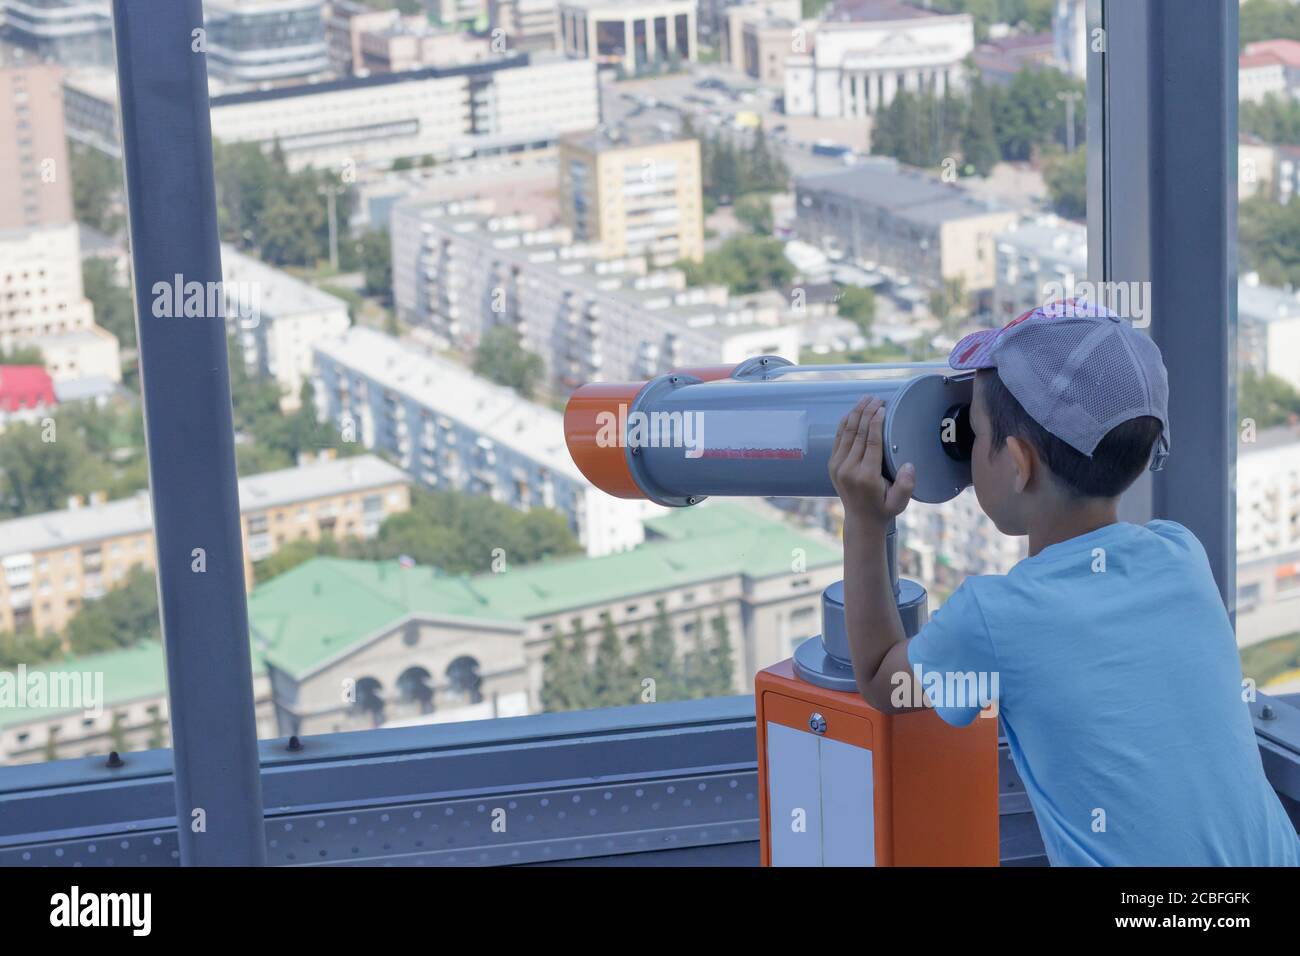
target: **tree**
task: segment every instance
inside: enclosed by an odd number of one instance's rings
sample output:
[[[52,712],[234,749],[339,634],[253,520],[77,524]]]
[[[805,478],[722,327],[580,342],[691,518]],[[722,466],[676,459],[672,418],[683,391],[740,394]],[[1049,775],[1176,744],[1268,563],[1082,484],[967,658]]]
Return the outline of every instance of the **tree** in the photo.
[[[1249,368],[1244,368],[1240,374],[1238,400],[1238,418],[1254,420],[1257,428],[1264,428],[1285,424],[1300,419],[1300,394],[1285,380],[1271,374],[1259,375]]]
[[[156,585],[153,572],[137,567],[130,572],[123,584],[109,591],[99,599],[86,602],[68,624],[63,638],[72,654],[78,656],[133,646],[144,640],[160,640],[161,634]]]
[[[77,221],[108,235],[116,235],[124,227],[124,218],[119,209],[125,183],[120,162],[91,147],[73,143],[69,147],[69,160],[74,212]]]
[[[125,722],[122,712],[118,711],[113,713],[109,734],[110,749],[122,753],[128,749]]]
[[[7,351],[0,351],[0,365],[15,366],[45,366],[45,358],[39,347],[34,345],[18,345]]]
[[[954,319],[959,318],[964,311],[965,303],[964,281],[959,277],[944,280],[941,288],[931,293],[929,304],[931,313],[938,319],[945,332],[951,332],[951,327]]]
[[[965,163],[978,175],[986,177],[1000,159],[999,146],[993,116],[993,95],[983,83],[977,81],[972,87],[962,140],[962,152]]]
[[[20,664],[35,665],[56,657],[62,651],[60,639],[55,634],[37,635],[28,629],[17,632],[0,632],[0,670],[12,670]]]
[[[564,514],[538,506],[522,512],[486,497],[447,491],[429,492],[413,489],[411,510],[386,517],[375,539],[357,545],[359,556],[375,560],[390,560],[405,554],[420,563],[458,574],[493,570],[494,552],[499,548],[510,566],[527,564],[548,557],[576,554],[583,550],[571,532]]]
[[[566,640],[564,633],[557,629],[552,639],[552,644],[543,661],[543,683],[541,698],[544,711],[556,712],[586,708],[587,703],[586,672],[586,638],[580,617],[573,619],[574,630],[571,638]]]
[[[378,297],[386,303],[391,302],[393,285],[392,274],[391,242],[388,230],[383,229],[368,232],[361,238],[359,252],[365,284],[364,289],[367,295]]]
[[[113,267],[109,260],[100,258],[85,259],[82,268],[84,292],[92,304],[96,323],[114,335],[123,348],[133,348],[136,343],[136,333],[134,307],[130,290],[116,282]]]
[[[764,289],[785,287],[794,275],[794,268],[786,258],[783,244],[777,239],[754,236],[738,236],[724,242],[719,248],[706,253],[701,262],[680,261],[677,266],[683,270],[690,285],[725,284],[733,294],[747,294]]]
[[[544,363],[540,356],[525,349],[516,330],[507,325],[495,325],[485,332],[475,352],[473,366],[475,372],[499,384],[509,386],[526,399],[533,396],[545,370]]]
[[[1003,158],[1012,161],[1030,161],[1038,151],[1052,144],[1066,146],[1066,105],[1056,94],[1063,92],[1084,92],[1082,83],[1051,67],[1035,67],[1019,71],[993,101],[994,127],[997,133]],[[1082,145],[1086,136],[1086,110],[1075,109],[1075,142]]]
[[[1087,175],[1086,152],[1077,151],[1073,154],[1056,156],[1047,163],[1044,173],[1044,179],[1050,194],[1054,211],[1066,219],[1085,220],[1087,215]]]
[[[9,425],[0,436],[0,515],[15,517],[63,509],[71,495],[106,488],[111,477],[107,465],[90,453],[82,436],[74,428],[62,427],[55,421],[52,430],[42,423],[17,423]]]
[[[1240,5],[1239,40],[1243,48],[1250,43],[1279,38],[1300,39],[1300,7],[1289,0],[1251,0]]]
[[[1266,97],[1263,102],[1257,103],[1247,101],[1240,104],[1239,128],[1241,133],[1253,135],[1270,144],[1285,145],[1300,145],[1300,102],[1291,97],[1273,94]]]
[[[647,641],[638,642],[636,657],[633,662],[633,670],[637,681],[647,678],[655,681],[655,700],[672,700],[681,699],[685,696],[682,684],[680,667],[676,658],[676,645],[671,621],[668,616],[665,603],[660,599],[656,604],[656,616]]]
[[[1258,272],[1263,282],[1277,286],[1300,286],[1300,198],[1293,197],[1284,207],[1260,195],[1241,202],[1239,206],[1239,246],[1242,263],[1245,268]]]
[[[838,305],[838,312],[840,316],[854,322],[858,327],[864,337],[869,338],[875,315],[876,304],[874,291],[869,288],[857,286],[846,286],[841,293]]]
[[[287,542],[271,554],[253,565],[255,582],[260,584],[284,573],[316,557],[323,556],[336,557],[342,553],[339,542],[331,535],[325,534],[318,540],[303,539]]]
[[[707,667],[705,672],[708,677],[708,696],[721,695],[734,693],[734,654],[730,639],[728,622],[724,613],[720,612],[710,622],[711,638],[707,645]]]
[[[735,214],[737,219],[749,227],[754,234],[761,236],[771,236],[774,229],[774,220],[769,199],[765,194],[750,194],[740,198],[735,205]]]
[[[591,693],[588,707],[624,706],[634,702],[635,695],[633,689],[636,685],[629,664],[624,660],[623,645],[610,614],[604,613],[602,624],[602,636],[596,647],[590,682]]]

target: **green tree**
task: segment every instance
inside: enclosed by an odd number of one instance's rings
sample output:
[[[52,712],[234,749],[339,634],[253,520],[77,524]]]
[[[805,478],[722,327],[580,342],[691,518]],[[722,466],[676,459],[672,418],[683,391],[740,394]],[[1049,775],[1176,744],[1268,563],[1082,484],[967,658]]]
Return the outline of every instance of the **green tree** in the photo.
[[[707,645],[708,656],[706,673],[709,678],[707,696],[734,694],[734,653],[730,638],[729,627],[725,614],[721,612],[710,621],[710,639]]]
[[[875,316],[876,304],[875,295],[872,289],[858,286],[846,286],[842,290],[838,304],[838,312],[840,316],[854,322],[861,331],[863,336],[869,338]]]
[[[629,662],[625,661],[623,643],[610,615],[607,611],[603,616],[601,638],[597,644],[590,677],[591,701],[589,706],[596,707],[624,706],[633,703],[636,696],[633,689],[637,686]]]
[[[160,749],[164,747],[166,742],[166,728],[157,705],[149,708],[150,714],[149,729],[150,733],[147,744],[147,749]]]
[[[683,270],[690,285],[724,284],[735,294],[748,294],[762,289],[781,288],[788,284],[794,275],[794,268],[785,256],[783,243],[776,239],[754,236],[737,236],[726,241],[720,247],[705,254],[701,262],[681,261],[677,266]]]
[[[1258,375],[1253,369],[1244,368],[1239,378],[1238,407],[1238,418],[1254,420],[1257,428],[1265,428],[1289,423],[1300,419],[1300,394],[1285,380],[1272,374]]]
[[[429,492],[413,488],[411,510],[388,516],[375,538],[359,545],[359,556],[387,561],[405,554],[421,564],[433,566],[448,573],[474,573],[493,570],[494,550],[501,549],[508,567],[582,552],[562,513],[538,506],[523,512],[487,497],[447,491]]]
[[[161,634],[156,585],[153,573],[142,568],[135,568],[128,575],[125,581],[96,600],[86,602],[68,624],[63,637],[72,655],[79,656],[133,646],[145,640],[160,640]]]
[[[325,534],[318,540],[303,539],[287,542],[271,554],[253,565],[255,582],[260,584],[280,575],[316,557],[324,556],[337,557],[345,552],[333,535]]]
[[[1044,176],[1054,211],[1063,217],[1076,220],[1085,220],[1087,215],[1087,159],[1085,151],[1077,151],[1073,154],[1062,154],[1053,158],[1046,164]]]
[[[1035,67],[1019,71],[993,101],[994,127],[997,131],[1002,158],[1012,161],[1030,161],[1042,149],[1054,144],[1064,147],[1067,143],[1066,132],[1067,107],[1057,94],[1062,92],[1083,93],[1083,84],[1051,67]],[[1084,143],[1086,135],[1086,109],[1075,108],[1075,145]]]
[[[1239,206],[1239,247],[1243,268],[1258,272],[1264,283],[1277,286],[1300,286],[1300,198],[1293,197],[1287,205],[1283,206],[1262,196],[1256,196],[1241,202]]]
[[[983,83],[978,81],[972,86],[969,108],[966,115],[966,123],[962,138],[962,152],[965,163],[978,175],[987,176],[1000,159],[999,145],[993,117],[993,95]]]
[[[69,158],[74,214],[77,221],[108,235],[117,235],[124,227],[124,218],[120,210],[125,185],[121,164],[98,150],[80,144],[69,143]]]
[[[383,229],[367,232],[360,241],[359,257],[361,261],[365,285],[364,290],[367,295],[377,297],[386,303],[392,302],[392,272],[391,242],[388,230]]]
[[[684,699],[685,693],[680,665],[676,657],[676,643],[673,636],[673,629],[664,601],[660,600],[656,602],[656,615],[647,640],[638,642],[633,663],[633,671],[637,682],[649,678],[655,681],[655,701]]]
[[[96,323],[114,335],[123,349],[133,348],[136,343],[136,333],[134,307],[129,289],[117,283],[111,261],[100,258],[84,259],[82,270],[85,296],[92,304]]]
[[[52,430],[43,423],[13,423],[0,436],[0,516],[15,517],[63,509],[70,495],[107,488],[111,474],[105,463],[91,455],[82,436],[75,429],[63,427],[55,419]]]
[[[38,635],[29,630],[15,632],[0,632],[0,670],[12,670],[20,664],[31,666],[53,659],[61,653],[61,643],[58,637],[52,634]]]
[[[1239,36],[1240,43],[1243,48],[1250,43],[1273,39],[1287,39],[1300,40],[1300,7],[1289,0],[1249,0],[1240,5]]]
[[[45,366],[45,358],[39,347],[34,345],[18,345],[7,351],[0,351],[0,365],[15,366]]]
[[[1255,136],[1270,144],[1300,145],[1300,101],[1288,96],[1273,94],[1258,103],[1248,101],[1240,103],[1239,128],[1241,133]]]
[[[125,720],[122,712],[114,712],[109,731],[109,741],[111,750],[121,753],[128,750]]]
[[[771,236],[774,229],[774,220],[769,198],[763,194],[749,194],[740,198],[735,204],[735,215],[738,220],[748,226],[753,233],[760,236]]]
[[[587,682],[586,637],[581,618],[573,618],[573,634],[567,638],[561,629],[557,629],[543,663],[543,683],[541,698],[544,710],[548,712],[561,712],[589,707]]]
[[[485,332],[474,354],[473,370],[492,381],[512,388],[525,398],[532,398],[546,368],[541,357],[525,349],[516,330],[507,325],[495,325]]]

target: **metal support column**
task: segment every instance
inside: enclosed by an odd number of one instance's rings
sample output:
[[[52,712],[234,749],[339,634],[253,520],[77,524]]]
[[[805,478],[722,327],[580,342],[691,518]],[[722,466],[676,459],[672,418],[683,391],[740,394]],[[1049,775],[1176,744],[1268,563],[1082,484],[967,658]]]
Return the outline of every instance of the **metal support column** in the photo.
[[[1092,125],[1098,118],[1090,95],[1090,150],[1104,150],[1104,181],[1099,195],[1091,161],[1090,195],[1104,204],[1101,271],[1108,281],[1150,281],[1150,333],[1161,349],[1171,380],[1170,414],[1173,452],[1163,471],[1136,487],[1126,500],[1124,516],[1130,520],[1164,517],[1188,526],[1204,546],[1229,613],[1235,609],[1235,469],[1238,432],[1236,405],[1236,266],[1237,198],[1236,175],[1238,16],[1237,0],[1146,0],[1142,3],[1103,1],[1105,90],[1104,135],[1094,143]],[[1089,68],[1098,65],[1099,56],[1089,53]]]
[[[263,865],[267,859],[254,711],[244,569],[223,308],[192,316],[175,307],[197,288],[206,303],[222,278],[217,218],[201,0],[113,0],[113,15],[143,399],[157,557],[157,575],[167,666],[180,858],[183,865]]]

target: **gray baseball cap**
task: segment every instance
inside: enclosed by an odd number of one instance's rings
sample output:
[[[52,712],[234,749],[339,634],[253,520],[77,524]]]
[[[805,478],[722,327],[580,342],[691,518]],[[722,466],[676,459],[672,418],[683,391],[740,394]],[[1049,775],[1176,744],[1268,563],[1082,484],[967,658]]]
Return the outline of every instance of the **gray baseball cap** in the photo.
[[[1032,309],[1000,329],[982,330],[964,337],[951,352],[948,363],[955,369],[997,369],[1002,382],[1035,421],[1049,432],[1090,458],[1103,437],[1116,426],[1137,417],[1152,416],[1164,426],[1153,450],[1151,470],[1160,470],[1169,453],[1168,376],[1158,348],[1151,339],[1106,308],[1086,301],[1068,299]]]

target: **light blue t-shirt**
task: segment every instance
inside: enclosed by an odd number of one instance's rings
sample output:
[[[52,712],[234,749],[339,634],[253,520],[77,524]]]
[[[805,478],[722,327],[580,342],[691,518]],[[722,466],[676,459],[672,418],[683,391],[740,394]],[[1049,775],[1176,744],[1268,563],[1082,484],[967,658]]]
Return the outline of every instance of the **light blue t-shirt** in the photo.
[[[1237,645],[1201,544],[1186,528],[1168,520],[1142,526],[1121,522],[1048,547],[1002,576],[969,577],[909,644],[908,658],[944,721],[962,727],[978,717],[980,700],[995,699],[1012,754],[1033,806],[1049,860],[1055,865],[1300,865],[1300,839],[1266,778],[1243,691]],[[926,683],[925,674],[976,675],[983,685],[968,677]],[[963,688],[987,690],[986,697],[963,693]]]

